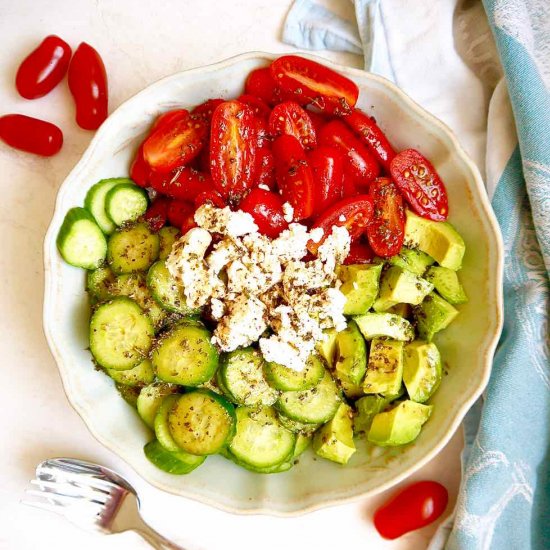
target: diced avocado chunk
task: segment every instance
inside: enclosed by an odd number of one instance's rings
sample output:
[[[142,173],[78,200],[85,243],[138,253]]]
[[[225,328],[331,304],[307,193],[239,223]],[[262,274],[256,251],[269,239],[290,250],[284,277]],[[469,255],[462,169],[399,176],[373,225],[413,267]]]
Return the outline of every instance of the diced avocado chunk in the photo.
[[[366,374],[363,383],[363,389],[365,394],[374,394],[393,395],[397,394],[402,384],[403,362],[403,341],[391,340],[379,338],[374,338],[371,343]]]
[[[402,383],[396,392],[388,392],[384,395],[385,397],[390,403],[399,399],[403,396],[405,395],[406,391],[405,385]]]
[[[380,294],[374,304],[374,309],[379,312],[384,311],[399,303],[407,303],[415,305],[421,303],[425,296],[434,289],[434,285],[431,283],[409,271],[397,266],[392,266],[383,274],[380,289]]]
[[[343,313],[346,315],[357,315],[365,313],[371,308],[378,293],[380,275],[383,265],[381,262],[380,264],[362,264],[342,266],[339,268],[338,275],[342,283],[340,290],[346,297],[346,302]]]
[[[326,424],[315,434],[313,442],[313,448],[318,455],[326,459],[345,465],[356,451],[355,445],[353,439],[352,414],[351,407],[345,403],[341,403],[333,419]]]
[[[326,338],[323,340],[318,342],[316,346],[317,351],[325,361],[329,367],[332,367],[336,350],[336,343],[337,333],[335,329],[331,329],[324,331]]]
[[[405,318],[409,317],[410,313],[411,313],[411,309],[409,304],[401,303],[393,306],[389,308],[386,312],[388,313],[392,313],[401,317]]]
[[[404,357],[403,380],[411,400],[422,403],[428,400],[433,394],[440,384],[442,372],[441,360],[439,351],[434,343],[429,343],[418,340],[404,346]]]
[[[457,272],[447,268],[439,266],[431,266],[428,271],[425,278],[433,284],[440,295],[451,304],[459,304],[466,303],[468,299],[464,290],[459,280]]]
[[[389,402],[388,398],[380,395],[367,395],[355,401],[356,413],[353,419],[353,430],[355,435],[359,437],[366,437],[375,415],[383,411]]]
[[[432,265],[435,261],[432,257],[418,249],[413,249],[402,247],[399,253],[388,260],[390,264],[403,268],[417,275],[422,276],[428,266]]]
[[[414,330],[410,322],[403,318],[397,315],[389,313],[369,313],[356,317],[354,319],[365,339],[369,340],[376,337],[385,336],[396,340],[409,341],[413,340],[414,336]]]
[[[361,383],[366,371],[367,363],[367,354],[365,341],[355,322],[351,320],[346,329],[338,333],[336,339],[335,369],[334,374],[340,380],[344,380],[356,385]]]
[[[407,218],[405,228],[405,242],[407,246],[417,248],[434,258],[439,265],[456,271],[460,269],[465,251],[465,244],[462,238],[450,223],[446,222],[437,222],[420,217],[407,210]]]
[[[433,406],[420,404],[410,400],[399,403],[396,407],[388,411],[379,413],[373,419],[368,435],[368,441],[380,446],[394,446],[406,444],[414,441],[419,434],[424,423],[427,421],[431,414]]]
[[[414,308],[414,314],[417,324],[418,336],[422,339],[430,342],[436,333],[446,328],[454,319],[458,315],[459,311],[437,294],[433,292],[426,297],[422,303]]]
[[[292,458],[296,458],[299,456],[308,448],[312,441],[312,436],[307,436],[300,433],[296,435],[296,440],[294,452]]]

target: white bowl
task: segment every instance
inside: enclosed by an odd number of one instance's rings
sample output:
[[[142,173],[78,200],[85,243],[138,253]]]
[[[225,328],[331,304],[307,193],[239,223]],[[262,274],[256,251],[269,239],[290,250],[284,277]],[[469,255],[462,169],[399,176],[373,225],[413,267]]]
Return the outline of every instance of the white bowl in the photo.
[[[100,128],[86,152],[60,188],[53,218],[45,239],[45,276],[44,331],[60,371],[67,397],[98,441],[120,456],[144,478],[160,489],[237,513],[297,514],[382,491],[404,479],[435,456],[450,439],[467,411],[486,386],[502,321],[502,243],[497,223],[487,198],[479,172],[447,127],[421,108],[390,82],[380,77],[323,60],[318,60],[354,80],[360,88],[359,106],[374,116],[397,149],[418,148],[432,161],[446,183],[450,204],[450,220],[464,237],[467,247],[461,278],[470,300],[460,307],[460,317],[436,339],[443,355],[446,375],[433,400],[434,412],[418,439],[411,445],[387,449],[368,447],[364,441],[358,441],[358,452],[345,467],[314,457],[310,450],[287,474],[265,475],[251,473],[218,456],[209,457],[206,463],[189,475],[180,477],[166,474],[149,463],[143,453],[143,446],[152,436],[132,408],[121,399],[109,378],[94,369],[88,348],[88,302],[84,293],[85,273],[64,263],[56,248],[56,237],[65,214],[70,207],[82,204],[88,188],[101,178],[127,175],[129,164],[138,144],[156,116],[169,109],[195,105],[211,97],[236,97],[241,93],[246,75],[253,69],[268,63],[277,55],[261,53],[249,53],[212,65],[179,73],[153,84],[120,106]]]

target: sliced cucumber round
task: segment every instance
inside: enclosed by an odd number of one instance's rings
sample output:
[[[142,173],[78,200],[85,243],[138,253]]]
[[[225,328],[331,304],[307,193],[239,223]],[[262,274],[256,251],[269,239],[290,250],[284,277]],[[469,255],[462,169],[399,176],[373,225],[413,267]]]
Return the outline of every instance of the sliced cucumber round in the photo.
[[[322,425],[317,423],[305,423],[297,421],[287,417],[283,414],[279,413],[279,420],[282,425],[287,429],[292,432],[296,434],[301,434],[306,436],[310,436]]]
[[[158,304],[165,309],[171,312],[187,315],[199,314],[198,310],[191,308],[187,305],[184,293],[170,273],[164,261],[157,261],[149,270],[147,277],[147,285]]]
[[[160,241],[159,260],[166,260],[170,254],[172,249],[172,246],[181,235],[180,231],[176,228],[171,226],[166,226],[161,228],[158,233]]]
[[[176,444],[185,451],[197,455],[215,454],[231,441],[234,434],[236,418],[233,405],[223,397],[205,389],[200,389],[181,395],[168,414],[168,421],[170,432]]]
[[[175,475],[184,475],[189,473],[205,462],[206,456],[199,456],[187,453],[181,449],[175,452],[167,451],[158,441],[154,440],[145,445],[144,450],[145,455],[150,462],[160,469],[168,473]]]
[[[112,233],[116,228],[116,226],[108,215],[105,208],[106,198],[107,193],[116,186],[120,184],[133,184],[132,180],[125,178],[110,178],[101,180],[90,188],[84,200],[84,207],[92,214],[102,231],[106,234]]]
[[[104,262],[107,252],[107,243],[104,235],[100,228],[91,214],[83,208],[76,207],[70,209],[67,213],[58,233],[57,242],[57,246],[60,253],[63,258],[68,264],[90,270],[96,269]]]
[[[324,375],[325,370],[323,361],[317,354],[311,355],[306,363],[305,368],[301,371],[296,371],[280,364],[267,361],[264,365],[264,371],[266,379],[270,386],[278,390],[285,391],[299,391],[308,389],[317,385]]]
[[[133,368],[126,370],[119,370],[107,369],[106,373],[116,382],[123,385],[142,387],[152,383],[155,377],[154,371],[151,363],[149,359],[146,359]]]
[[[153,343],[154,331],[152,323],[136,302],[126,297],[118,297],[98,307],[91,317],[90,326],[90,349],[97,363],[107,369],[126,370],[135,367],[147,357]]]
[[[142,419],[150,428],[154,429],[154,421],[157,411],[166,395],[177,393],[180,387],[174,385],[162,383],[153,383],[141,389],[141,390],[137,399],[137,410],[139,415]]]
[[[174,440],[170,432],[168,421],[168,415],[171,410],[179,399],[181,395],[177,394],[172,394],[165,396],[159,407],[154,420],[154,430],[158,441],[164,448],[170,451],[177,451],[181,449]]]
[[[237,422],[235,435],[229,445],[230,452],[240,461],[245,463],[254,468],[271,468],[279,465],[291,457],[294,451],[296,440],[295,435],[281,425],[273,408],[269,407],[254,408],[246,407],[238,407],[236,410]]]
[[[277,406],[282,413],[289,418],[303,423],[316,424],[322,424],[329,421],[335,414],[341,401],[340,393],[330,373],[326,371],[324,376],[317,386],[305,391],[285,392],[278,399]]]
[[[149,229],[147,224],[139,223],[132,226],[121,228],[116,231],[110,236],[108,244],[107,255],[108,263],[115,274],[131,273],[141,271],[146,271],[157,258],[159,250],[159,237]]]
[[[115,383],[115,387],[123,399],[130,405],[135,408],[137,407],[137,400],[139,396],[140,389],[138,387]]]
[[[117,226],[121,226],[122,224],[135,221],[146,212],[148,205],[148,197],[146,191],[132,183],[121,183],[108,190],[105,196],[105,210],[108,216]]]
[[[279,393],[268,385],[263,375],[263,359],[259,351],[249,348],[232,351],[224,355],[220,367],[220,376],[223,388],[227,391],[234,402],[241,405],[250,406],[262,405],[267,406],[274,404]]]
[[[111,287],[115,280],[115,276],[109,267],[101,267],[87,273],[86,290],[99,301],[107,300],[115,296],[112,294]]]
[[[152,354],[151,358],[158,377],[163,381],[186,386],[197,386],[210,380],[218,367],[219,359],[218,351],[211,341],[211,334],[205,327],[184,323],[177,325],[165,336],[159,340]]]

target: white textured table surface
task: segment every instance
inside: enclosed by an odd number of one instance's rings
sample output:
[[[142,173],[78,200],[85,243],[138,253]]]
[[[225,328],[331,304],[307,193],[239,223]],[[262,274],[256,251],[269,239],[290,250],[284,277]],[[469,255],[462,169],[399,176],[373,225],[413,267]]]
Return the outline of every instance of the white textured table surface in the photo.
[[[319,550],[350,547],[420,550],[425,547],[435,525],[390,543],[379,538],[371,525],[371,513],[386,495],[328,509],[293,519],[230,515],[193,502],[161,493],[138,479],[126,465],[94,440],[65,398],[53,359],[50,355],[41,328],[43,284],[42,241],[51,216],[58,187],[88,145],[93,133],[80,130],[73,121],[73,105],[65,81],[48,96],[36,101],[24,101],[15,93],[14,74],[20,60],[47,34],[59,34],[75,49],[80,41],[88,41],[101,52],[108,71],[110,87],[110,110],[150,83],[166,75],[251,50],[289,51],[279,40],[281,25],[291,1],[255,0],[163,0],[155,3],[144,0],[49,0],[4,0],[0,1],[0,114],[19,112],[44,118],[61,126],[66,140],[62,151],[52,159],[40,159],[12,150],[0,143],[0,231],[3,252],[0,258],[0,313],[1,317],[0,346],[3,372],[0,471],[0,549],[131,549],[147,547],[132,535],[102,537],[82,532],[57,516],[22,506],[19,501],[37,462],[52,456],[73,456],[101,462],[129,476],[144,495],[144,512],[154,526],[190,550],[238,550],[315,548]],[[436,479],[448,487],[453,506],[459,481],[459,454],[463,439],[459,433],[436,459],[415,475],[413,479]],[[344,54],[326,54],[329,58],[355,66],[361,66],[360,57]],[[340,2],[338,9],[347,9],[347,3]]]

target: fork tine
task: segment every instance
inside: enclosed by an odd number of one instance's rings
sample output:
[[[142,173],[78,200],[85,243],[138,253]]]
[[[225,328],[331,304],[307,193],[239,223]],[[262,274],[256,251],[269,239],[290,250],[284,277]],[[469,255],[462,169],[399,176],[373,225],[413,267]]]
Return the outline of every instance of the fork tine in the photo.
[[[111,494],[96,490],[86,486],[82,487],[69,484],[49,481],[35,480],[31,480],[31,485],[36,486],[40,489],[39,493],[51,496],[59,495],[69,497],[75,499],[84,499],[103,505],[111,498]]]
[[[110,495],[121,490],[120,487],[109,481],[87,474],[65,471],[60,475],[59,471],[44,468],[37,472],[37,477],[40,481],[58,483],[52,480],[59,480],[60,478],[67,484],[71,484],[75,486],[85,488],[87,487],[93,490],[101,492],[107,495]]]
[[[25,491],[26,495],[37,500],[26,501],[55,508],[56,512],[63,515],[67,515],[76,510],[81,512],[85,510],[87,514],[92,514],[96,516],[101,514],[105,507],[105,503],[98,502],[85,497],[81,498],[73,496],[50,492],[29,489]]]

